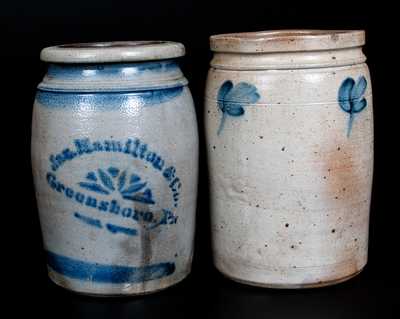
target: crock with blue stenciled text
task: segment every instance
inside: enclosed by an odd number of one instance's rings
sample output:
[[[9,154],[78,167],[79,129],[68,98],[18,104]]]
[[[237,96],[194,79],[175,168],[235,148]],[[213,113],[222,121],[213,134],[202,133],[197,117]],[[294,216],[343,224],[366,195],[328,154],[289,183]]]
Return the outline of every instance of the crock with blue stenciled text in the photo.
[[[205,118],[210,177],[211,216],[214,263],[221,272],[234,280],[252,285],[277,288],[307,288],[334,284],[348,279],[359,273],[367,263],[369,213],[373,167],[373,121],[371,81],[362,48],[365,42],[364,32],[359,30],[278,30],[274,31],[215,35],[211,37],[211,49],[214,53],[206,85]]]
[[[95,295],[130,295],[150,293],[166,288],[184,279],[191,270],[197,186],[198,136],[193,101],[185,78],[180,69],[178,59],[184,55],[184,46],[179,43],[159,41],[138,41],[63,45],[44,49],[40,58],[48,64],[48,71],[38,88],[34,106],[32,126],[32,165],[40,219],[50,278],[58,285],[77,292]]]

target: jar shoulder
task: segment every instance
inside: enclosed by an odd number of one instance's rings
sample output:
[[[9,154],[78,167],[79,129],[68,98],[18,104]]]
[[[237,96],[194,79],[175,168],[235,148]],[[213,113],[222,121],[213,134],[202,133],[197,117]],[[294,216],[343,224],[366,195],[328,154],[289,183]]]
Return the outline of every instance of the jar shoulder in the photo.
[[[75,94],[67,93],[42,92],[37,95],[34,106],[32,122],[32,148],[40,153],[46,150],[61,149],[73,144],[73,141],[89,139],[93,143],[104,141],[114,141],[121,143],[130,139],[140,139],[151,145],[155,145],[165,154],[179,152],[174,156],[181,157],[180,152],[183,154],[196,153],[198,141],[197,123],[193,100],[188,86],[184,86],[169,92],[163,92],[159,90],[143,93],[86,93]]]
[[[96,132],[101,135],[110,135],[113,131],[117,135],[123,134],[127,136],[131,134],[139,135],[144,134],[150,134],[155,135],[155,131],[169,132],[179,136],[183,130],[189,135],[197,134],[196,130],[197,126],[194,105],[191,93],[187,86],[159,90],[152,90],[140,92],[118,93],[114,92],[102,93],[71,93],[49,92],[39,90],[35,98],[33,117],[33,130],[53,131],[58,134],[63,131],[73,135],[77,132]]]
[[[217,100],[222,87],[231,83],[232,89],[230,96],[235,96],[239,88],[245,85],[252,87],[257,91],[260,96],[256,104],[287,104],[322,103],[336,103],[337,101],[340,88],[346,80],[350,79],[355,82],[365,79],[366,87],[364,94],[366,96],[372,95],[372,89],[370,75],[367,64],[362,63],[354,65],[342,67],[319,68],[284,70],[268,70],[246,71],[225,70],[213,68],[210,68],[208,74],[205,94],[207,99]]]

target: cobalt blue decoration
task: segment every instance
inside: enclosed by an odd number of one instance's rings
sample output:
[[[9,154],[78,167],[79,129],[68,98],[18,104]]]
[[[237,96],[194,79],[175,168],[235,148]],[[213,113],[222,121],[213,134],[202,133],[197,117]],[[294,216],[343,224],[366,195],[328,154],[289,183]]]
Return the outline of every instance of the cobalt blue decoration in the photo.
[[[342,110],[349,114],[349,120],[348,125],[347,136],[349,137],[350,135],[355,114],[361,112],[367,105],[367,101],[363,96],[365,92],[367,86],[367,82],[364,76],[360,76],[356,83],[353,78],[347,78],[343,81],[341,86],[340,86],[338,98],[339,104]]]
[[[36,100],[43,106],[51,108],[65,108],[75,110],[81,109],[82,105],[91,105],[91,107],[96,107],[96,110],[114,110],[126,107],[134,107],[135,105],[148,106],[150,107],[164,103],[180,96],[183,91],[183,86],[177,86],[177,87],[154,89],[149,89],[132,92],[116,91],[89,93],[53,91],[48,91],[44,89],[39,89],[36,96]]]
[[[124,199],[150,204],[155,204],[150,188],[144,189],[147,184],[146,182],[141,182],[141,178],[134,173],[130,175],[129,183],[126,183],[127,179],[127,173],[125,170],[120,173],[120,169],[113,167],[109,167],[106,171],[101,169],[97,169],[97,174],[91,171],[86,175],[86,179],[91,182],[82,182],[78,183],[81,187],[94,192],[107,195],[115,191],[114,180],[116,180],[119,192]],[[101,183],[96,182],[100,179]],[[140,193],[143,189],[145,190]]]
[[[175,272],[175,262],[167,262],[155,264],[151,264],[140,267],[135,267],[115,265],[108,265],[85,261],[73,258],[47,251],[47,261],[49,266],[55,271],[68,277],[87,281],[103,283],[141,283],[171,275]]]
[[[257,88],[253,85],[245,82],[241,82],[234,86],[232,81],[228,80],[224,82],[219,90],[217,99],[219,108],[222,112],[222,116],[219,128],[217,134],[219,135],[223,129],[224,125],[227,115],[236,117],[241,116],[245,113],[244,106],[254,103],[258,101],[260,97],[259,93],[257,92]]]
[[[138,235],[138,231],[136,229],[117,225],[108,223],[106,225],[106,229],[110,232],[114,234],[121,233],[125,235],[134,236]],[[85,224],[96,228],[103,229],[103,225],[101,220],[87,216],[77,212],[75,212],[73,216]],[[153,228],[154,228],[160,225],[158,224],[160,223],[156,223],[149,226]]]
[[[74,215],[74,217],[80,220],[88,225],[99,228],[102,228],[102,224],[100,220],[98,219],[93,218],[88,216],[83,215],[77,212],[75,212]]]

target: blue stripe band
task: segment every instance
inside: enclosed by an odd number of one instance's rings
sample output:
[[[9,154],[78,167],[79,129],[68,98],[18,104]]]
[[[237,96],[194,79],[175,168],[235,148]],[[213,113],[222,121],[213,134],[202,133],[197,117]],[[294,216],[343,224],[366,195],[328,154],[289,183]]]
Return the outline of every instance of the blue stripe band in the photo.
[[[48,266],[56,272],[70,278],[102,283],[139,283],[160,278],[171,275],[175,270],[175,263],[171,262],[162,263],[139,267],[118,266],[114,265],[107,265],[82,261],[47,251],[47,260]]]
[[[138,77],[142,74],[151,72],[156,73],[165,73],[180,72],[178,61],[174,59],[172,60],[165,60],[150,62],[126,63],[113,63],[91,64],[49,64],[47,75],[54,79],[73,80],[80,80],[92,78],[105,77],[132,78]]]
[[[156,105],[169,101],[179,96],[183,91],[184,87],[182,86],[160,89],[156,89],[134,92],[107,92],[85,93],[63,92],[38,90],[36,97],[37,102],[46,107],[56,108],[89,109],[113,109],[122,107]]]

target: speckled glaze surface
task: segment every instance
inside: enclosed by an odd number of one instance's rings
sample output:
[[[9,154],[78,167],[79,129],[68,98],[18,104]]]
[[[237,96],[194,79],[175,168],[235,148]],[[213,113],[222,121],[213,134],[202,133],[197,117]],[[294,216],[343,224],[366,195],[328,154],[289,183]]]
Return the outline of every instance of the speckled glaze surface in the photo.
[[[205,101],[205,115],[207,146],[209,163],[213,254],[216,267],[228,277],[240,282],[264,287],[281,288],[307,288],[334,284],[351,278],[362,270],[367,261],[369,214],[373,167],[373,123],[371,82],[362,47],[365,41],[364,31],[282,30],[278,31],[220,35],[210,37],[214,54],[208,76]]]
[[[185,79],[176,59],[184,54],[184,47],[177,42],[146,42],[77,44],[47,48],[42,51],[41,59],[49,63],[48,71],[38,88],[34,106],[32,130],[32,162],[37,200],[50,278],[59,285],[76,292],[100,296],[146,294],[166,288],[182,280],[191,271],[197,187],[198,137],[193,101]]]

